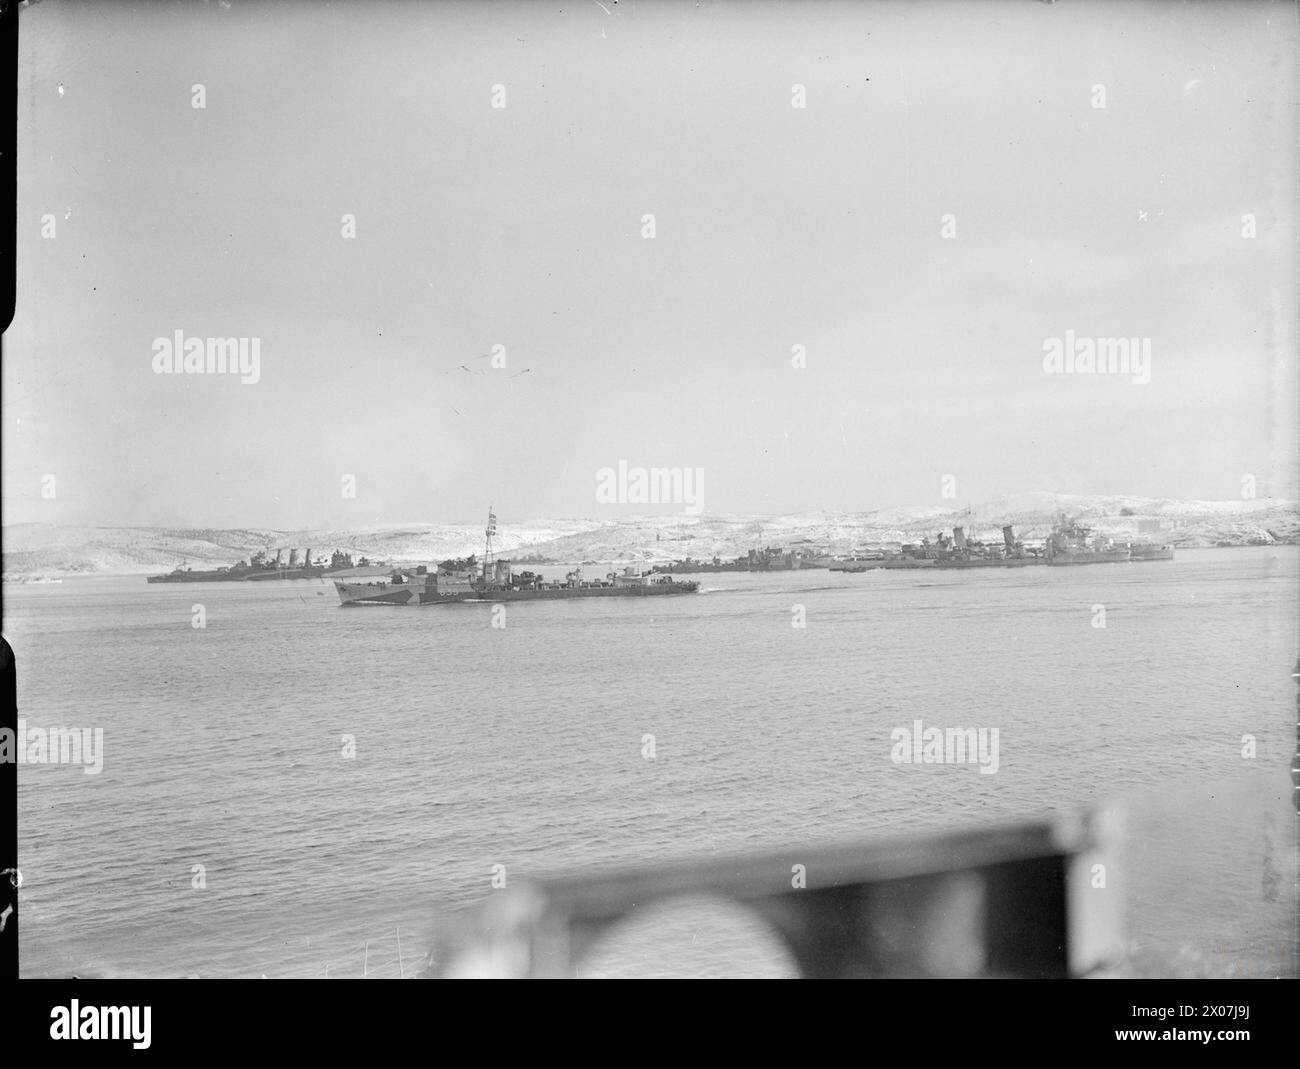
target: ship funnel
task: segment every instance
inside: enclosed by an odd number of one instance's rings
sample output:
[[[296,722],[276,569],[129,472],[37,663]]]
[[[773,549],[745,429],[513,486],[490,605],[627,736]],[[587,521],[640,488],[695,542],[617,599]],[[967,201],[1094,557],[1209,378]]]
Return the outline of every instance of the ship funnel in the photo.
[[[312,563],[312,548],[308,547],[305,554],[304,561],[303,560],[304,566],[310,567]]]
[[[279,567],[281,565],[283,553],[283,549],[277,549],[276,557],[274,562],[275,566]]]
[[[290,550],[290,555],[288,563],[288,568],[293,568],[297,566],[297,559],[298,551],[295,547]]]
[[[953,538],[955,547],[959,550],[964,550],[966,547],[966,539],[963,527],[958,526],[953,528]]]
[[[1015,542],[1014,529],[1012,525],[1005,525],[1002,529],[1005,547],[1009,551],[1013,551],[1015,547]]]

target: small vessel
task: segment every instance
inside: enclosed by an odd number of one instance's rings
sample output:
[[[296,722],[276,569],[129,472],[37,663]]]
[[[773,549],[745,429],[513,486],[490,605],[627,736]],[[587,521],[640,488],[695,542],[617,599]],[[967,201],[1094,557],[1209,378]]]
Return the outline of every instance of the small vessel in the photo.
[[[528,570],[515,574],[508,561],[492,559],[492,540],[496,532],[496,516],[489,510],[485,552],[481,572],[472,562],[450,561],[435,567],[421,566],[410,570],[394,569],[386,581],[358,582],[334,580],[341,606],[382,605],[440,605],[473,602],[505,602],[602,597],[640,597],[695,593],[699,584],[626,566],[621,574],[610,572],[604,580],[586,580],[580,566],[567,574],[564,581],[548,580]]]
[[[829,572],[862,572],[866,571],[928,568],[936,566],[938,562],[935,558],[915,557],[902,555],[889,557],[882,555],[873,555],[869,556],[860,556],[838,561],[830,565]]]

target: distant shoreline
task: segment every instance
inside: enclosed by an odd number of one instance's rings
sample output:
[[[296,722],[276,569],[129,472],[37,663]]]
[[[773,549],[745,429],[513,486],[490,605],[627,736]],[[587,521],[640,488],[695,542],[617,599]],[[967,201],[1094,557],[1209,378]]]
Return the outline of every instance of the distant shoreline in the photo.
[[[1168,543],[1179,549],[1300,544],[1300,504],[1289,499],[1257,498],[1211,501],[1107,495],[1071,495],[1036,491],[978,504],[961,505],[954,501],[851,513],[822,510],[771,516],[704,514],[613,514],[600,518],[502,519],[493,552],[519,568],[573,566],[581,562],[663,564],[687,560],[737,559],[760,549],[844,558],[963,528],[968,538],[1002,543],[1002,526],[1010,524],[1027,544],[1045,539],[1062,514],[1114,540]],[[286,531],[252,527],[205,528],[22,524],[3,527],[3,575],[7,581],[85,575],[164,575],[181,565],[200,571],[224,568],[263,552],[267,557],[327,559],[333,551],[406,566],[482,554],[484,537],[481,524],[408,523]]]
[[[160,573],[156,569],[126,571],[61,571],[48,570],[37,573],[19,573],[7,574],[0,578],[5,585],[56,585],[68,580],[120,578],[143,578]],[[629,565],[649,568],[671,564],[681,558],[657,557],[622,557],[617,559],[574,561],[531,560],[512,557],[503,553],[501,559],[509,561],[517,571],[529,568],[564,569],[583,568],[594,569],[620,567]],[[1268,543],[1245,542],[1229,545],[1187,545],[1174,543],[1179,551],[1203,551],[1280,548],[1300,546],[1300,538]],[[428,560],[411,558],[391,561],[393,567],[410,567],[432,563]],[[311,579],[281,580],[296,583],[320,583],[330,581],[333,577],[324,576]],[[775,569],[770,573],[766,572],[754,574],[785,574],[785,570]],[[225,582],[247,584],[246,580],[233,579]],[[802,569],[797,571],[813,572],[820,569]]]

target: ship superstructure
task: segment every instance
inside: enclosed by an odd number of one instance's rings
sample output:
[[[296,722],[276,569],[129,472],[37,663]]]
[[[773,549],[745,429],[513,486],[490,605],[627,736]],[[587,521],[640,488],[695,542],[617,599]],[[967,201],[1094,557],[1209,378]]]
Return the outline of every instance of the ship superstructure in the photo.
[[[1052,566],[1100,563],[1128,562],[1131,556],[1128,544],[1117,542],[1111,538],[1094,534],[1092,529],[1075,520],[1070,520],[1062,515],[1046,542],[1047,563]]]
[[[240,561],[233,566],[204,570],[194,570],[183,564],[179,565],[170,573],[147,577],[147,583],[185,583],[309,579],[344,574],[384,574],[388,567],[381,562],[373,562],[364,557],[354,564],[352,555],[336,549],[327,564],[323,557],[313,560],[310,546],[300,556],[297,548],[290,548],[289,557],[285,562],[283,549],[277,549],[274,558],[269,557],[269,550],[255,552],[248,561]]]
[[[563,581],[550,580],[530,571],[514,572],[508,561],[494,557],[493,540],[497,532],[496,516],[489,510],[484,556],[481,567],[473,559],[449,561],[434,567],[422,566],[411,570],[395,569],[386,580],[365,582],[334,581],[342,606],[379,605],[432,605],[471,602],[504,602],[601,597],[639,597],[691,593],[698,591],[698,583],[625,567],[621,573],[609,572],[604,579],[586,579],[580,566],[567,573]]]

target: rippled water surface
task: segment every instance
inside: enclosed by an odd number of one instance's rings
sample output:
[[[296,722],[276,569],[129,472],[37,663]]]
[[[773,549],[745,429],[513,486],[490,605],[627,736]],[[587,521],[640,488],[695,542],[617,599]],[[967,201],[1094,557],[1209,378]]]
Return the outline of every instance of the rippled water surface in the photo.
[[[912,835],[1019,818],[1117,796],[1131,799],[1128,921],[1134,970],[1189,975],[1293,972],[1295,857],[1287,766],[1294,751],[1297,549],[1284,548],[1182,551],[1176,562],[956,573],[881,572],[702,575],[699,596],[509,605],[505,628],[492,628],[490,605],[340,610],[331,586],[319,582],[147,585],[141,576],[69,580],[59,585],[5,586],[5,632],[18,658],[20,714],[30,726],[103,727],[104,770],[95,776],[67,764],[19,768],[22,967],[26,975],[411,975],[466,907],[490,895],[494,865],[510,880],[786,847]],[[919,719],[926,725],[999,729],[999,769],[893,763],[890,733]],[[702,921],[672,958],[689,972],[783,972],[785,961],[771,955],[743,965],[682,964],[717,923]],[[617,954],[592,972],[637,971]],[[1255,737],[1257,757],[1242,758],[1244,735]],[[194,605],[203,604],[207,627],[193,628]]]

